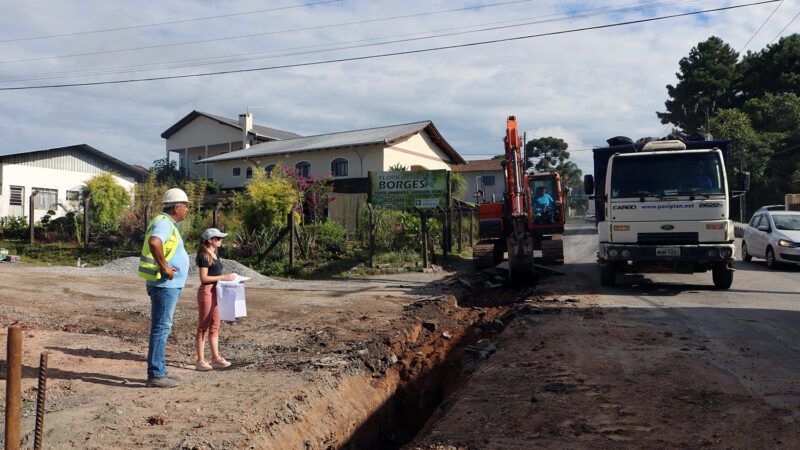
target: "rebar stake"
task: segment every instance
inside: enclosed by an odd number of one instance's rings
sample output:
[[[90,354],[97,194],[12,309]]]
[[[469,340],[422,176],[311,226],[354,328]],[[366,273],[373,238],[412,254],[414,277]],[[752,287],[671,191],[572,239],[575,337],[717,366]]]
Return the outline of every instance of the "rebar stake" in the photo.
[[[41,450],[42,446],[42,438],[44,427],[44,420],[46,397],[47,368],[48,366],[48,352],[42,352],[40,358],[39,374],[37,392],[37,405],[34,438],[34,450]]]

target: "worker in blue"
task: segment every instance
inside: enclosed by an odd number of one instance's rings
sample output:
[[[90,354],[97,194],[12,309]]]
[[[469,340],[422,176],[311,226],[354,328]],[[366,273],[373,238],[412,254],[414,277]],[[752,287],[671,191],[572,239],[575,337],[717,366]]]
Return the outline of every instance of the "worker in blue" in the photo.
[[[173,316],[178,300],[185,285],[189,269],[189,258],[177,225],[189,215],[189,201],[185,192],[177,188],[167,190],[163,197],[163,211],[150,222],[143,243],[139,266],[138,275],[146,280],[146,288],[151,301],[151,326],[147,362],[147,386],[162,388],[175,387],[179,382],[178,377],[167,372],[165,361],[166,343],[172,327]]]
[[[551,212],[555,201],[546,191],[545,186],[539,186],[536,190],[534,201],[534,212],[535,222],[538,223],[553,222]]]

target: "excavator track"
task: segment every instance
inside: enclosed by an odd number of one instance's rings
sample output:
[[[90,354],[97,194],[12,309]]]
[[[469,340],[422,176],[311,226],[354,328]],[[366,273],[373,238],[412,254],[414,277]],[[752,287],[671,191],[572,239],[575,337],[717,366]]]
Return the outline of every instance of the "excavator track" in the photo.
[[[555,235],[550,238],[551,239],[541,240],[542,262],[546,264],[563,265],[564,261],[563,240],[561,235]]]
[[[494,254],[495,241],[491,240],[482,240],[472,246],[473,260],[473,266],[476,271],[487,269],[496,265]]]

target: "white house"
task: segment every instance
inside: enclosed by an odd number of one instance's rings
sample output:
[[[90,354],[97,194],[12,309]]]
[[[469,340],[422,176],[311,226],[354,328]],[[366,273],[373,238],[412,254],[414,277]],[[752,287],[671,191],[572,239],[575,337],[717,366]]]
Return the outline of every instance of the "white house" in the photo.
[[[482,202],[487,202],[502,201],[505,186],[504,181],[504,171],[502,165],[502,161],[498,159],[492,159],[488,160],[477,160],[467,161],[464,165],[453,166],[453,171],[462,174],[467,182],[467,188],[461,200],[468,202],[475,202],[477,197]],[[480,197],[475,196],[480,193]]]
[[[78,197],[82,185],[91,178],[101,173],[111,173],[119,184],[132,193],[135,184],[149,175],[145,169],[127,164],[85,144],[71,146],[10,154],[0,156],[0,217],[13,216],[28,216],[31,193],[36,192],[34,199],[34,219],[38,220],[50,209],[56,210],[57,216],[64,215],[64,210],[55,206],[58,203],[77,206]]]
[[[184,175],[190,178],[199,178],[216,179],[213,165],[197,165],[191,163],[199,160],[239,150],[258,143],[282,139],[297,138],[298,134],[254,124],[252,114],[241,114],[237,120],[194,110],[161,134],[166,141],[166,158],[170,159],[170,153],[178,153],[179,168]]]
[[[388,171],[393,166],[401,165],[411,170],[450,170],[452,165],[465,163],[463,159],[442,136],[431,121],[417,122],[358,130],[283,139],[260,143],[247,148],[197,160],[198,164],[213,165],[213,179],[224,187],[232,188],[243,186],[252,175],[253,164],[268,170],[279,164],[285,167],[294,167],[306,176],[324,176],[331,173],[335,181],[351,178],[366,178],[370,172]]]

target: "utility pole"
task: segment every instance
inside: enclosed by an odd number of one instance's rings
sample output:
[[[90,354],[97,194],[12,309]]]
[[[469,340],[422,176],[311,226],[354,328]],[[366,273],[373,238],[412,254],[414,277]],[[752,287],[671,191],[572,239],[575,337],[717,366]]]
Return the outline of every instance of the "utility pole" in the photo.
[[[740,223],[745,223],[746,207],[746,192],[740,196]],[[743,173],[745,168],[744,153],[744,145],[740,150],[740,178]],[[740,187],[744,190],[744,185]],[[733,143],[735,147],[735,140]]]

